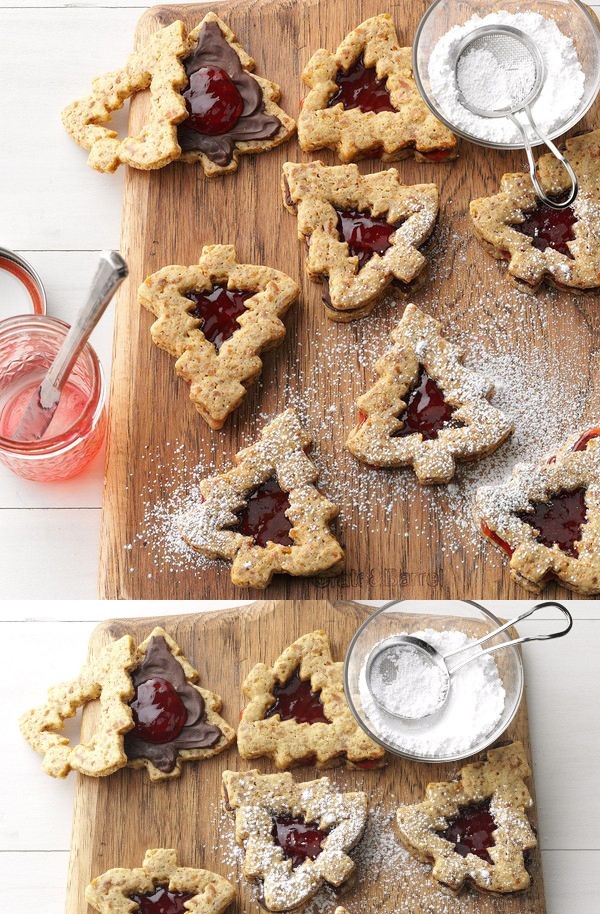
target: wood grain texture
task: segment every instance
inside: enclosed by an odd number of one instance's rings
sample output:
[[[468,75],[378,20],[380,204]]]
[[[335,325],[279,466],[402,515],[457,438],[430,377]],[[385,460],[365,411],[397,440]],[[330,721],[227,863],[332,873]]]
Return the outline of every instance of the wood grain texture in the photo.
[[[125,179],[123,246],[132,274],[117,307],[109,442],[100,557],[100,595],[107,598],[228,597],[234,595],[227,564],[214,564],[206,570],[178,569],[176,574],[156,566],[144,537],[131,554],[123,548],[144,528],[144,502],[162,499],[175,484],[190,481],[172,454],[176,441],[191,460],[227,467],[236,451],[253,440],[265,420],[302,396],[309,377],[311,390],[304,393],[305,409],[327,476],[343,475],[352,494],[337,527],[347,553],[346,569],[339,578],[322,580],[277,578],[269,588],[268,597],[436,597],[525,598],[526,593],[511,582],[503,556],[485,543],[474,545],[476,536],[451,544],[431,509],[429,491],[418,491],[413,498],[400,498],[385,482],[373,488],[373,473],[387,481],[386,473],[361,466],[344,453],[344,441],[355,420],[355,399],[374,381],[373,358],[360,358],[360,349],[383,353],[390,329],[402,313],[403,303],[379,307],[366,319],[346,326],[327,321],[320,300],[320,287],[307,280],[304,271],[305,253],[296,238],[296,220],[283,209],[279,187],[282,162],[305,159],[294,141],[268,154],[242,159],[237,175],[207,181],[199,169],[178,163],[153,174],[129,170]],[[556,365],[564,377],[565,394],[586,400],[585,419],[592,419],[597,398],[600,318],[598,296],[578,297],[546,291],[535,297],[511,295],[501,267],[486,255],[471,234],[467,212],[470,199],[496,191],[501,173],[523,169],[523,153],[502,153],[463,144],[459,161],[444,165],[403,161],[397,165],[407,183],[436,181],[442,194],[441,239],[435,252],[440,267],[411,299],[440,320],[453,336],[464,333],[508,339],[515,358]],[[136,305],[136,286],[146,275],[169,263],[195,263],[203,243],[235,243],[239,258],[278,267],[302,282],[301,302],[288,315],[284,346],[265,356],[262,384],[251,389],[244,403],[221,432],[211,432],[190,405],[187,386],[175,376],[172,359],[150,343],[150,316]],[[380,0],[235,0],[218,8],[257,61],[257,71],[283,86],[283,106],[294,114],[304,93],[299,73],[317,47],[335,48],[344,35],[360,21],[381,11]],[[180,16],[190,26],[197,22],[208,6],[170,6],[149,11],[139,22],[137,41]],[[394,16],[402,43],[409,43],[426,4],[423,0],[393,0],[385,6]],[[146,101],[139,96],[132,102],[132,126],[138,127]],[[368,526],[359,506],[351,504],[354,491],[357,499],[372,499]],[[364,172],[381,169],[379,161],[361,163]],[[550,584],[547,596],[564,596],[564,589]],[[335,408],[335,421],[325,428],[324,414]],[[333,165],[334,157],[324,151],[320,157]]]
[[[219,801],[222,770],[258,768],[265,773],[274,770],[268,759],[247,763],[238,757],[235,745],[226,752],[199,764],[187,763],[180,779],[152,786],[145,771],[125,769],[108,778],[77,778],[66,914],[83,914],[82,893],[90,878],[113,866],[139,866],[148,847],[175,847],[185,865],[201,865],[225,875],[232,872],[231,839],[214,808]],[[354,632],[370,611],[349,602],[307,601],[263,601],[235,610],[158,619],[117,620],[100,624],[90,641],[92,655],[110,640],[130,632],[138,644],[160,623],[176,640],[200,674],[200,683],[223,697],[223,715],[234,727],[244,706],[240,684],[256,662],[272,662],[294,639],[316,628],[324,628],[330,636],[334,658],[342,659]],[[381,802],[387,805],[391,795],[406,801],[417,801],[429,781],[454,777],[461,765],[426,765],[393,758],[385,769],[371,773],[334,769],[326,773],[344,789],[364,789],[369,793],[371,805]],[[392,914],[401,908],[400,899],[410,891],[421,899],[411,914],[427,914],[441,910],[439,891],[428,877],[426,867],[410,867],[415,885],[403,886],[401,880],[389,894],[373,881],[345,896],[345,903],[353,914],[365,910],[365,894],[369,910]],[[455,909],[462,914],[544,914],[545,910],[540,854],[536,849],[532,861],[533,889],[524,895],[497,900],[467,892]],[[230,914],[259,914],[261,909],[237,868],[236,875],[237,897]],[[505,738],[522,740],[530,756],[527,713],[524,701]],[[82,731],[84,737],[92,731],[95,709],[89,705],[83,712]],[[315,777],[315,768],[307,767],[294,771],[300,781]]]

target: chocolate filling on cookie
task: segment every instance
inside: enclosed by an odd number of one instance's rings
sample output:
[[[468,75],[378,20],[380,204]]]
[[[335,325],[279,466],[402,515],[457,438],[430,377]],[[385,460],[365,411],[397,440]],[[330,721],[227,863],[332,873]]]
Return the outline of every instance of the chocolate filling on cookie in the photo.
[[[216,22],[207,22],[200,31],[196,50],[183,62],[190,83],[184,94],[189,116],[178,128],[178,140],[183,151],[203,153],[221,168],[231,163],[236,142],[268,140],[273,138],[282,126],[278,118],[265,113],[263,95],[260,84],[242,66],[236,51],[228,44]]]
[[[398,417],[404,424],[392,437],[403,437],[416,433],[420,433],[424,440],[435,440],[442,429],[449,427],[464,427],[464,423],[451,419],[456,409],[447,402],[442,390],[433,378],[429,376],[425,369],[421,366],[417,381],[410,391],[405,411]]]
[[[187,680],[181,665],[170,651],[164,637],[153,637],[149,644],[142,662],[131,675],[136,692],[131,704],[135,727],[125,735],[124,746],[128,759],[148,759],[158,770],[169,773],[174,770],[179,750],[212,748],[222,736],[221,730],[216,726],[207,723],[205,703],[201,693]]]

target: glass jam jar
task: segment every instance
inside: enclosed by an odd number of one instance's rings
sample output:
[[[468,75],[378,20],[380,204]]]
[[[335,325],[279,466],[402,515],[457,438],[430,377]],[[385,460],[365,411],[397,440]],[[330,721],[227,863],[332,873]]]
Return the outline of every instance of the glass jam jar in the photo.
[[[69,478],[80,472],[99,451],[106,431],[105,382],[99,359],[89,343],[83,349],[62,391],[60,403],[44,437],[35,441],[16,441],[11,437],[32,394],[38,386],[57,353],[69,329],[68,325],[59,319],[36,315],[23,315],[0,321],[0,461],[21,477],[37,481],[52,481]]]

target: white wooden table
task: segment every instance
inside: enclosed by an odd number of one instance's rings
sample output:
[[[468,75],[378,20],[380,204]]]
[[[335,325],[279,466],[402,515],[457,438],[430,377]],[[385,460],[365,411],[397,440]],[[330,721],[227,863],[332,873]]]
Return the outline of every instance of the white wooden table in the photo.
[[[40,770],[40,758],[32,752],[18,732],[17,717],[24,710],[43,701],[47,686],[76,674],[85,657],[87,641],[101,613],[125,616],[156,614],[157,604],[105,604],[89,602],[12,604],[0,626],[3,657],[0,666],[0,730],[3,748],[0,757],[0,884],[3,888],[0,910],[9,914],[30,910],[51,914],[63,913],[75,775],[64,781],[52,780]],[[576,620],[572,633],[561,641],[525,645],[526,686],[534,757],[548,914],[597,914],[600,861],[600,792],[598,788],[598,759],[600,755],[599,695],[600,604],[590,601],[569,604]],[[164,614],[222,607],[230,604],[162,604]],[[528,620],[520,625],[521,634],[552,630],[551,622]],[[507,616],[526,604],[487,603],[499,615]]]

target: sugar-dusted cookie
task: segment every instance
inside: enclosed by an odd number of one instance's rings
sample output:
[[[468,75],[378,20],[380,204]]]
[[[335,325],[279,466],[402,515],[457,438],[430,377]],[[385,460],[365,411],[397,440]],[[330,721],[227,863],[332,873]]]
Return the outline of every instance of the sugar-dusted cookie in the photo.
[[[130,768],[147,768],[152,781],[180,776],[183,762],[209,758],[228,748],[235,740],[235,732],[219,714],[223,705],[220,696],[197,685],[199,674],[190,664],[175,641],[161,628],[157,626],[136,651],[136,666],[131,675],[136,690],[130,705],[135,726],[126,734],[124,746]]]
[[[327,166],[318,161],[303,164],[285,163],[283,167],[283,193],[285,207],[297,217],[298,238],[308,244],[306,270],[311,279],[324,283],[323,299],[328,317],[340,321],[348,321],[362,317],[370,312],[392,283],[405,289],[413,283],[426,267],[426,258],[420,250],[435,228],[439,209],[439,193],[435,184],[403,185],[395,169],[362,176],[356,165]]]
[[[516,582],[530,591],[539,592],[549,579],[556,578],[565,586],[586,595],[600,594],[600,427],[573,434],[557,451],[538,463],[515,464],[512,476],[501,485],[481,487],[477,494],[475,512],[483,534],[510,556],[510,574]]]
[[[129,673],[135,664],[134,648],[131,636],[124,636],[106,647],[82,668],[77,678],[50,688],[47,703],[23,714],[19,722],[21,732],[35,751],[43,755],[43,769],[53,777],[64,778],[73,770],[89,776],[107,776],[128,763],[124,748],[124,734],[133,727],[132,713],[128,703],[133,695],[133,686]],[[72,718],[81,706],[98,699],[101,711],[95,731],[87,742],[72,747],[68,739],[60,734],[66,720]]]
[[[301,637],[285,650],[271,668],[260,662],[250,671],[242,688],[249,701],[242,715],[238,731],[238,750],[243,759],[254,759],[264,756],[272,758],[278,768],[284,770],[298,765],[315,763],[320,769],[346,763],[349,767],[372,769],[385,764],[385,750],[368,737],[355,721],[344,694],[343,662],[333,662],[328,635],[323,631],[316,631]]]
[[[237,42],[234,33],[215,13],[209,12],[189,35],[189,54],[183,62],[189,82],[184,94],[189,116],[179,127],[178,132],[183,161],[201,164],[207,177],[237,171],[239,156],[265,152],[286,141],[295,131],[295,121],[277,105],[281,95],[279,86],[264,78],[251,74],[255,62]]]
[[[262,902],[267,910],[278,912],[300,910],[316,895],[326,882],[337,888],[343,887],[355,871],[355,864],[349,855],[360,839],[365,828],[367,813],[367,796],[362,792],[343,793],[327,778],[306,782],[295,782],[290,773],[263,775],[256,770],[244,772],[224,771],[223,776],[223,795],[226,808],[235,818],[235,835],[237,843],[244,848],[243,874],[249,880],[262,882]]]
[[[123,69],[104,74],[93,81],[92,94],[68,105],[62,113],[63,124],[68,132],[78,144],[89,151],[88,164],[100,172],[114,172],[121,163],[145,170],[159,168],[178,158],[180,154],[176,125],[185,119],[188,113],[181,91],[188,82],[181,60],[189,50],[188,40],[182,21],[177,21],[152,35],[140,50],[132,53]],[[110,121],[112,112],[121,108],[128,97],[147,88],[150,92],[151,102],[148,117],[138,136],[120,139],[115,131],[104,125]]]
[[[264,428],[258,441],[235,455],[235,467],[219,475],[202,481],[199,485],[203,500],[187,513],[180,522],[181,537],[194,549],[212,558],[223,558],[232,562],[231,577],[236,586],[266,588],[274,574],[285,573],[296,576],[334,574],[340,572],[345,554],[329,526],[339,511],[315,486],[319,473],[307,453],[312,438],[303,428],[293,409],[287,409]]]
[[[146,850],[142,867],[132,869],[114,868],[93,879],[84,892],[88,904],[100,914],[129,914],[133,910],[145,914],[149,912],[172,912],[178,914],[221,914],[235,898],[235,889],[227,879],[207,870],[178,866],[176,850],[163,848]]]
[[[286,334],[281,318],[299,295],[299,287],[289,276],[268,267],[238,263],[234,247],[230,245],[203,246],[199,264],[187,267],[176,265],[167,266],[149,276],[139,287],[138,301],[158,318],[149,331],[155,344],[176,358],[175,367],[177,373],[190,384],[190,397],[197,410],[213,429],[221,428],[230,413],[239,406],[252,382],[259,376],[262,369],[260,353],[278,345]]]
[[[321,49],[315,52],[304,69],[302,77],[311,90],[304,100],[298,122],[298,138],[303,151],[311,152],[325,148],[333,149],[343,163],[367,157],[380,157],[385,161],[397,160],[412,155],[417,159],[437,162],[456,157],[457,138],[434,117],[420,95],[413,76],[410,47],[400,48],[392,17],[386,12],[367,20],[347,35],[334,53]]]
[[[397,822],[402,842],[417,859],[425,863],[434,863],[431,874],[448,893],[458,894],[467,882],[484,893],[501,895],[523,891],[529,888],[531,880],[525,864],[525,853],[538,845],[526,813],[533,803],[524,781],[531,773],[521,742],[515,742],[489,751],[486,759],[463,767],[457,780],[428,784],[424,801],[411,805],[403,805],[398,809]]]
[[[352,454],[360,460],[374,467],[395,467],[412,465],[421,484],[448,483],[454,475],[457,461],[472,461],[494,452],[513,432],[512,422],[488,401],[494,390],[492,382],[462,365],[462,351],[442,336],[440,324],[410,303],[391,335],[393,346],[374,366],[380,379],[357,401],[359,421],[348,437],[346,445]]]
[[[596,291],[600,288],[600,128],[566,140],[566,152],[579,180],[579,193],[573,204],[566,209],[556,210],[538,201],[528,174],[522,173],[505,174],[502,178],[499,193],[472,201],[470,208],[475,234],[494,257],[508,261],[508,274],[523,290],[537,290],[544,281],[559,288],[573,292]],[[540,157],[537,164],[539,181],[547,194],[559,198],[569,189],[570,183],[565,171],[553,155],[547,154]]]

